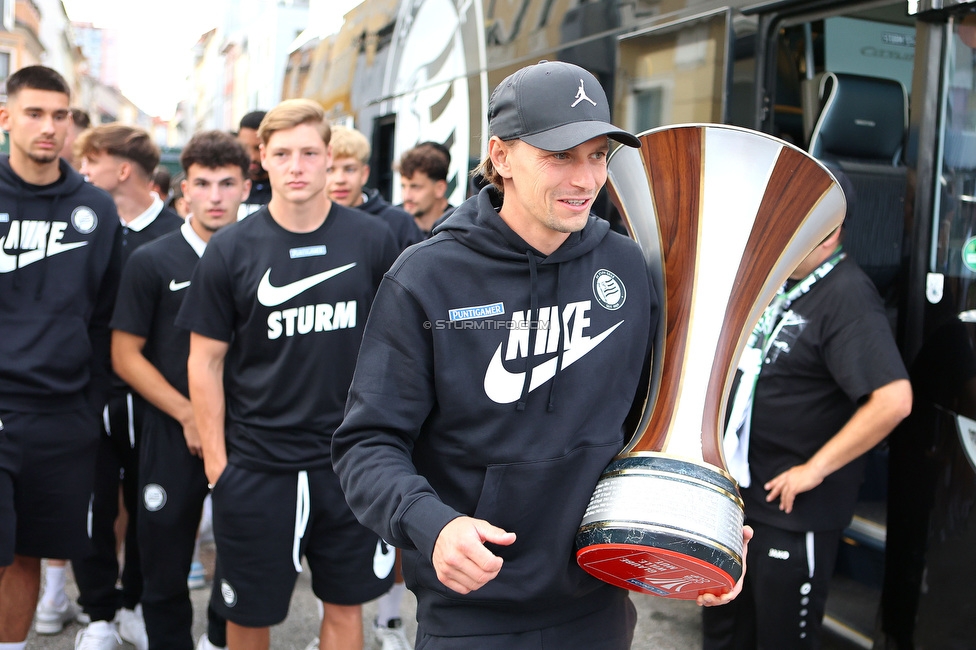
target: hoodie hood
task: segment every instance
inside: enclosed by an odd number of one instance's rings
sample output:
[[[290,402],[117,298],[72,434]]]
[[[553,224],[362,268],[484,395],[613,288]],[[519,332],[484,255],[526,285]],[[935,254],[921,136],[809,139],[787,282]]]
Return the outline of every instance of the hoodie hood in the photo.
[[[9,156],[0,156],[0,184],[25,197],[57,199],[75,191],[85,183],[84,177],[76,171],[63,159],[59,159],[60,179],[48,185],[34,185],[26,182],[13,171],[10,165]]]
[[[609,231],[609,223],[591,214],[583,230],[572,233],[558,249],[547,256],[531,247],[527,242],[506,224],[499,214],[503,200],[502,194],[491,185],[482,189],[477,196],[467,200],[460,206],[441,224],[434,229],[433,234],[448,233],[465,246],[495,259],[525,260],[530,251],[540,264],[556,264],[583,256],[598,247]]]
[[[355,208],[377,217],[383,220],[392,231],[400,251],[424,239],[423,235],[417,226],[412,215],[403,210],[388,203],[376,189],[362,188],[367,200]]]

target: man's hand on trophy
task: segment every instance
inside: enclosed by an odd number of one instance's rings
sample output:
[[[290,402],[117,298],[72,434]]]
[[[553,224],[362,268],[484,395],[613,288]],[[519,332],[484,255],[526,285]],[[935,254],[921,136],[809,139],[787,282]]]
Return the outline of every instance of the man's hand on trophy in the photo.
[[[448,523],[441,531],[435,543],[432,559],[437,577],[444,585],[461,594],[465,594],[478,589],[497,576],[504,561],[484,547],[486,542],[504,546],[512,545],[517,535],[492,525],[486,521],[469,517],[459,517]]]
[[[780,502],[779,509],[787,514],[791,513],[796,496],[812,489],[821,484],[824,477],[808,463],[794,466],[767,482],[763,487],[768,491],[766,501],[771,502],[779,498]]]
[[[704,606],[709,607],[727,604],[736,598],[742,590],[747,568],[747,558],[748,542],[753,536],[753,529],[747,525],[743,527],[742,566],[742,572],[736,584],[732,590],[721,595],[709,594],[703,594],[699,596],[696,601],[699,606]]]

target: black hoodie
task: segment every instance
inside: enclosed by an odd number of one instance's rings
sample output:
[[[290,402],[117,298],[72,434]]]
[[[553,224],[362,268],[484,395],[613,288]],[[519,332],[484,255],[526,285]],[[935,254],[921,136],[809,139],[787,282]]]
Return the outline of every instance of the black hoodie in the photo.
[[[609,230],[607,222],[592,216],[585,227],[547,257],[529,247],[496,213],[502,199],[491,187],[458,208],[432,238],[407,250],[385,276],[369,317],[343,423],[333,436],[333,459],[349,504],[362,522],[403,551],[404,579],[418,597],[418,616],[428,633],[441,635],[512,633],[559,624],[623,601],[626,593],[588,576],[575,563],[574,536],[599,475],[624,444],[624,422],[633,403],[650,349],[658,302],[651,289],[643,257],[635,242]],[[434,543],[443,526],[460,515],[474,516],[518,535],[514,545],[489,548],[505,560],[499,576],[475,592],[462,596],[438,582],[431,561]]]
[[[378,190],[364,188],[363,192],[368,199],[356,208],[383,219],[392,230],[398,246],[401,251],[411,245],[422,241],[424,237],[412,216],[407,212],[388,203],[382,196]]]
[[[61,179],[49,185],[37,186],[26,183],[10,168],[8,156],[0,156],[0,408],[18,411],[70,411],[85,406],[86,390],[92,407],[101,401],[97,395],[107,388],[109,332],[108,325],[117,290],[119,270],[116,251],[119,220],[113,199],[106,193],[85,182],[82,176],[60,160]]]

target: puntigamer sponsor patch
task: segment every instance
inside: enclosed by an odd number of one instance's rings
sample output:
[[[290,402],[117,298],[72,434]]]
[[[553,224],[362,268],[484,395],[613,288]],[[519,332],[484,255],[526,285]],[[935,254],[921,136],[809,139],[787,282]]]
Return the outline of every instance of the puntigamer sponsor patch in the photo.
[[[327,253],[327,249],[325,245],[316,245],[289,249],[289,255],[291,259],[298,259],[319,256],[325,256]]]
[[[494,304],[451,309],[448,312],[450,321],[458,321],[483,318],[500,315],[505,313],[504,302],[492,303]]]

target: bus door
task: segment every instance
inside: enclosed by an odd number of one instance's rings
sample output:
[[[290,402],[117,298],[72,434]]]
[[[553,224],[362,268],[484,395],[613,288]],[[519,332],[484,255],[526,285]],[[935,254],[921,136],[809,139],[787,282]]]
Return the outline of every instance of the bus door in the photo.
[[[774,4],[775,13],[759,14],[756,45],[760,81],[756,99],[758,127],[805,150],[847,177],[852,189],[845,223],[844,248],[873,280],[883,298],[895,338],[901,342],[907,281],[907,263],[911,202],[907,200],[913,163],[905,153],[915,79],[916,21],[905,1],[890,0],[886,2]],[[872,648],[883,579],[888,519],[888,445],[886,441],[867,454],[865,472],[855,516],[844,533],[828,601],[825,629],[860,647]]]
[[[919,53],[915,78],[919,96],[913,101],[908,153],[917,174],[913,180],[915,220],[905,321],[907,357],[915,397],[912,415],[892,435],[886,559],[881,624],[885,648],[972,648],[976,642],[976,604],[971,591],[976,574],[976,286],[976,7],[939,1],[939,11],[923,11],[918,15]]]

